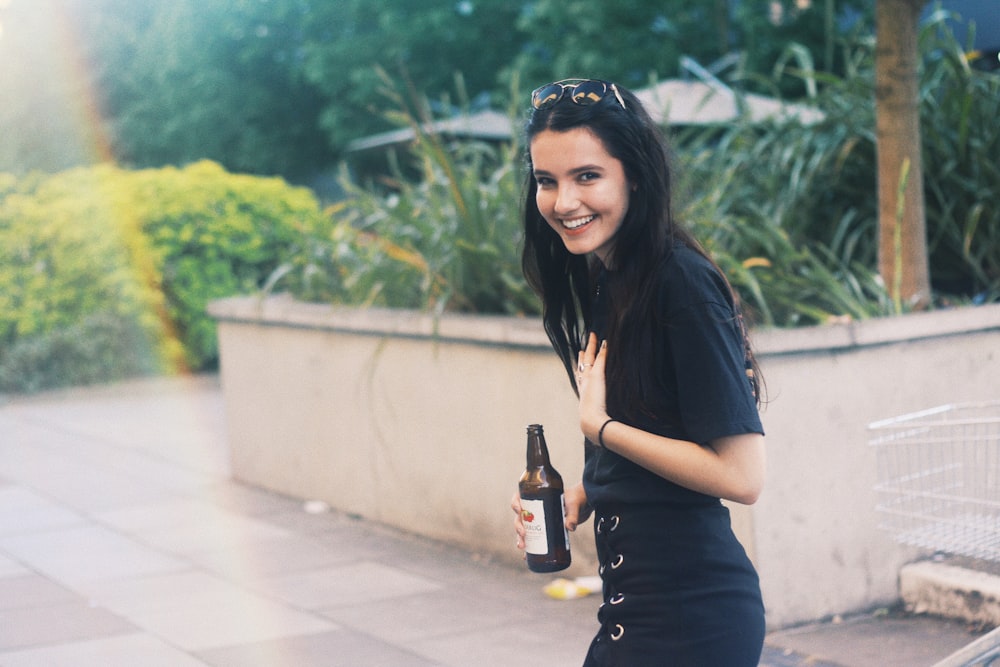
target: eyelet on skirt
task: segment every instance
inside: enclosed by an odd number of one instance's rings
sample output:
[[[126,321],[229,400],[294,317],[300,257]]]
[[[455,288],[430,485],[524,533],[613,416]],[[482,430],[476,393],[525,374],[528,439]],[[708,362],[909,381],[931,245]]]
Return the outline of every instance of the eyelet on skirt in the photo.
[[[616,605],[620,604],[624,601],[625,597],[623,593],[618,593],[611,597],[608,602],[612,605]]]
[[[611,569],[615,570],[623,564],[624,558],[623,554],[618,554],[615,560],[610,565]]]
[[[626,629],[620,624],[616,624],[615,629],[610,632],[610,637],[613,641],[617,641],[621,639]]]

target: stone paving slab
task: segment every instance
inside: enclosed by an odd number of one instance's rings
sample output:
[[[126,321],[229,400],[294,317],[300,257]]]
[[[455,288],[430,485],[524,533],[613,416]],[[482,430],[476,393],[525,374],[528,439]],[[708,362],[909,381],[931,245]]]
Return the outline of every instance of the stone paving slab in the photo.
[[[293,665],[297,667],[328,667],[332,665],[343,665],[401,667],[440,667],[440,663],[414,653],[407,649],[385,644],[364,634],[350,631],[336,631],[324,633],[286,638],[198,653],[205,663],[217,667],[273,667],[277,665]]]
[[[816,663],[848,667],[884,667],[892,665],[911,665],[915,667],[928,667],[975,640],[978,633],[963,622],[924,616],[894,615],[861,615],[835,623],[816,624],[770,633],[769,643],[803,655],[809,655],[826,662]]]
[[[5,650],[80,641],[96,637],[107,637],[134,631],[135,627],[111,612],[90,606],[85,599],[80,598],[71,602],[61,602],[0,610],[0,664],[6,665]]]
[[[209,664],[147,634],[123,634],[107,638],[42,646],[25,650],[0,653],[4,667],[125,667],[129,665],[147,667],[204,667]]]

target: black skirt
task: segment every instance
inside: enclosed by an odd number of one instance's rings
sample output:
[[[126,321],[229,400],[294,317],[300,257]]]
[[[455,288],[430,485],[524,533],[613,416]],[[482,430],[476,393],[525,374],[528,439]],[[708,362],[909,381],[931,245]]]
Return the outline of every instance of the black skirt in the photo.
[[[692,506],[629,505],[597,508],[593,521],[603,586],[604,601],[597,616],[602,625],[591,645],[583,667],[757,667],[766,630],[758,577],[743,548],[732,532],[728,509],[719,502]]]

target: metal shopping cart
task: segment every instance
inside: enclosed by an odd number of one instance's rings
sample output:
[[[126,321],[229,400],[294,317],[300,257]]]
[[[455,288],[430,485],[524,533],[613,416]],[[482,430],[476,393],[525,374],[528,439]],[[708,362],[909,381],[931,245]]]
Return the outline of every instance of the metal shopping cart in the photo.
[[[947,405],[875,422],[869,425],[872,436],[870,443],[876,450],[879,527],[892,533],[897,542],[936,552],[1000,562],[1000,401]]]
[[[1000,401],[946,405],[869,424],[877,464],[876,509],[880,517],[879,526],[892,534],[897,542],[936,552],[1000,563]],[[983,667],[1000,666],[1000,632],[998,628],[940,662],[934,667]]]

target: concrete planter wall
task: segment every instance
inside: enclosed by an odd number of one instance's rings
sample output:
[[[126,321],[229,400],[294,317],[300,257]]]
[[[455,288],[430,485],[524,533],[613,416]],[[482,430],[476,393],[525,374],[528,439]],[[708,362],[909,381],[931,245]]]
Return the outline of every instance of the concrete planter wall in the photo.
[[[209,309],[220,325],[221,371],[235,477],[247,482],[304,499],[320,499],[337,508],[433,538],[457,543],[497,558],[516,560],[509,502],[524,464],[525,425],[543,423],[554,463],[569,484],[579,479],[583,459],[574,396],[537,320],[446,315],[436,322],[429,315],[407,311],[353,310],[298,303],[284,297],[244,298],[216,301]],[[895,601],[899,567],[917,555],[878,529],[874,509],[875,459],[865,428],[870,421],[947,403],[1000,398],[1000,306],[993,305],[811,329],[760,331],[754,336],[771,399],[763,413],[768,445],[768,482],[761,500],[752,507],[732,506],[736,530],[759,569],[770,626],[779,627]],[[574,565],[569,574],[593,574],[594,558],[589,525],[573,536]]]

